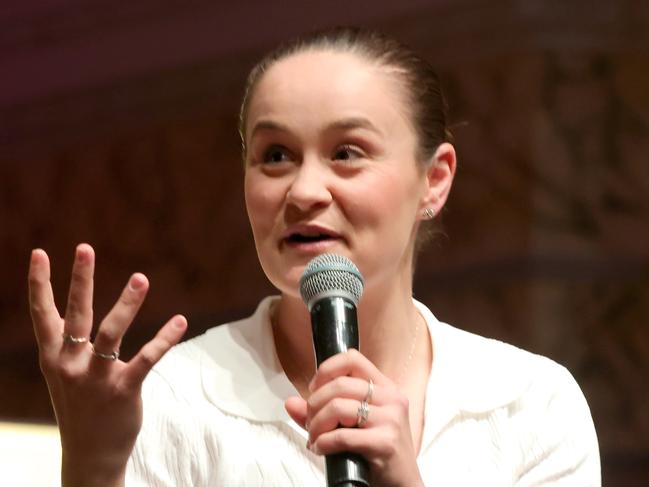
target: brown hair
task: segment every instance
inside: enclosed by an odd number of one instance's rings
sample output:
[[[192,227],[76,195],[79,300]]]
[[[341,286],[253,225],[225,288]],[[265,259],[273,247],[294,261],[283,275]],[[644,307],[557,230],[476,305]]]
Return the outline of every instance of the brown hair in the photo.
[[[375,31],[346,27],[338,27],[308,35],[281,45],[262,59],[250,72],[246,84],[239,117],[239,128],[242,144],[242,153],[244,161],[246,154],[245,139],[246,135],[245,128],[250,101],[257,85],[265,72],[277,62],[297,53],[315,50],[328,50],[355,53],[367,60],[391,69],[400,80],[407,97],[412,125],[418,136],[418,161],[427,161],[441,143],[453,140],[447,125],[446,105],[442,92],[438,76],[430,64],[418,55],[410,48],[391,38]]]

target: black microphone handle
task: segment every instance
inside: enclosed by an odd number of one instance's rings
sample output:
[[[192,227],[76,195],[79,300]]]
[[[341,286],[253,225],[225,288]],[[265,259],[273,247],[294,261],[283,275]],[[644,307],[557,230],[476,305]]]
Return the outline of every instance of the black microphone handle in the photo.
[[[359,340],[356,307],[352,300],[341,296],[328,296],[318,300],[311,308],[311,318],[314,348],[317,366],[330,357],[338,353],[344,352],[351,348],[359,349]],[[360,455],[348,452],[342,452],[337,454],[327,455],[325,459],[327,480],[328,487],[369,487],[369,467],[366,460]]]

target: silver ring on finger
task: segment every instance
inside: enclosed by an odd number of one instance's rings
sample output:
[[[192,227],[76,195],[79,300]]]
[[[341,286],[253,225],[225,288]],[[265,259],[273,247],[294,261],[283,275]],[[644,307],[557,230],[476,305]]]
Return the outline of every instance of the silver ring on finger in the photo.
[[[107,353],[100,352],[95,349],[94,344],[91,344],[92,350],[93,355],[101,359],[114,361],[118,360],[120,353],[119,348],[118,350]]]
[[[63,331],[62,336],[64,343],[77,344],[87,343],[89,341],[89,337],[87,336],[80,337],[76,337],[68,333],[64,332]]]
[[[369,403],[366,401],[362,401],[357,411],[357,427],[363,427],[366,423],[368,419],[369,415]]]
[[[368,381],[368,387],[366,395],[363,401],[367,403],[370,403],[372,399],[374,391],[374,384],[371,378]]]

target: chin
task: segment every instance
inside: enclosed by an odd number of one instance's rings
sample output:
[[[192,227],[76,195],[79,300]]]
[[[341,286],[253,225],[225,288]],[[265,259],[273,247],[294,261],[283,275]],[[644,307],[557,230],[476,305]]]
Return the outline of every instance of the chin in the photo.
[[[262,267],[267,277],[273,286],[284,295],[292,296],[300,298],[299,282],[307,263],[301,264],[288,264],[284,263],[267,266],[262,264]]]
[[[274,286],[280,293],[283,296],[289,297],[301,300],[302,298],[299,289],[299,278],[298,281],[294,283],[292,282],[287,282],[283,281],[279,282],[271,282]]]
[[[326,253],[338,254],[354,260],[349,254],[348,250],[337,243],[333,246],[331,241],[326,244],[308,245],[303,245],[280,248],[280,251],[271,255],[266,254],[264,258],[258,253],[259,259],[265,274],[274,287],[278,289],[282,294],[301,298],[299,288],[300,279],[306,267],[313,258]]]

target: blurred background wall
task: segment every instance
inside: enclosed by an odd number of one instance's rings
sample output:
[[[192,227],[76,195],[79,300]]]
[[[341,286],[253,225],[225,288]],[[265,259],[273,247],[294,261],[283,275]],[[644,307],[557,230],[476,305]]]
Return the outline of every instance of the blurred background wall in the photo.
[[[273,292],[258,266],[243,203],[242,174],[236,128],[238,104],[247,72],[262,53],[283,39],[324,26],[351,24],[378,28],[415,47],[438,68],[447,92],[460,160],[456,183],[444,217],[445,231],[420,257],[415,286],[416,295],[446,322],[550,356],[570,368],[588,397],[599,436],[605,485],[646,485],[649,480],[649,43],[649,3],[643,0],[593,1],[498,0],[354,1],[219,2],[203,0],[144,0],[137,2],[46,0],[28,3],[4,0],[0,14],[0,420],[54,422],[46,387],[40,375],[26,301],[26,273],[30,248],[44,247],[53,261],[53,283],[59,308],[64,308],[74,245],[84,240],[97,251],[96,317],[106,313],[132,271],[146,272],[153,287],[122,349],[129,357],[169,316],[180,311],[190,317],[190,337],[214,324],[250,313],[261,296]]]

